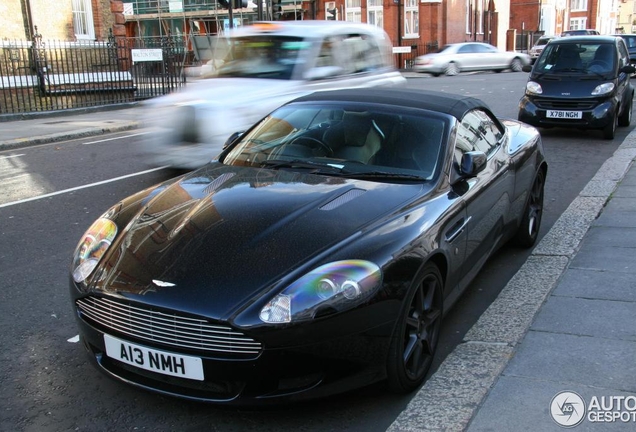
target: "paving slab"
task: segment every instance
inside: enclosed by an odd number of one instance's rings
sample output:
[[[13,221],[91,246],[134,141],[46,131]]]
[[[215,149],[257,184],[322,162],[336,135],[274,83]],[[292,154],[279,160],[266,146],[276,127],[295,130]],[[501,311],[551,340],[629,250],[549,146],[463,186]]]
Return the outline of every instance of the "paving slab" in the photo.
[[[597,246],[593,248],[582,248],[572,261],[570,268],[582,268],[617,272],[628,273],[636,273],[636,247],[626,248],[620,248],[612,246]]]
[[[601,270],[581,269],[574,269],[570,268],[562,278],[559,284],[552,294],[556,296],[578,297],[592,299],[620,300],[625,301],[636,301],[636,278],[633,274],[627,273],[613,273]]]
[[[543,332],[532,330],[527,333],[505,372],[505,374],[561,382],[564,390],[575,385],[588,385],[603,388],[609,388],[629,392],[636,392],[636,342],[614,339]]]
[[[634,397],[636,393],[624,392],[613,389],[595,387],[583,385],[570,385],[555,381],[514,376],[509,376],[504,374],[490,393],[480,412],[476,415],[467,430],[469,432],[504,431],[511,432],[529,432],[533,431],[552,432],[568,430],[556,423],[550,413],[551,400],[561,391],[573,391],[580,395],[588,407],[594,396],[599,399],[603,396],[607,398],[615,396]],[[592,422],[585,416],[583,422],[572,429],[577,432],[620,431],[634,431],[634,423],[614,422]]]

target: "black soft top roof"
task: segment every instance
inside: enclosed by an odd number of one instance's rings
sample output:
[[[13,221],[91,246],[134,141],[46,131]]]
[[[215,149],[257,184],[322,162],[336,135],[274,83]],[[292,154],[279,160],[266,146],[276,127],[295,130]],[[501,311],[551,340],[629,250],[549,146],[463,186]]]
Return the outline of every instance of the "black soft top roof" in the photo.
[[[291,102],[326,101],[337,101],[369,103],[400,106],[431,110],[447,114],[461,120],[466,112],[472,109],[481,108],[490,111],[489,107],[481,100],[471,97],[440,92],[396,87],[379,88],[361,88],[341,90],[316,92],[296,99]]]

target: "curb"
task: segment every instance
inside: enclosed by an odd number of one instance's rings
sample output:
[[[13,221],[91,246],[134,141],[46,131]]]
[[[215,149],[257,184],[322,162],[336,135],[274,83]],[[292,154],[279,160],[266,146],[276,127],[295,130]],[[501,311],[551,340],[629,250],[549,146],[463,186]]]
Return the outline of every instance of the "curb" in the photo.
[[[138,128],[140,124],[136,121],[132,121],[114,126],[98,127],[92,127],[81,129],[71,132],[63,132],[31,137],[0,141],[0,151],[14,149],[36,145],[56,142],[80,138],[100,135],[108,133],[119,132]]]
[[[579,248],[580,244],[592,223],[597,218],[636,158],[636,130],[634,130],[625,139],[612,156],[602,166],[542,239],[522,266],[465,336],[463,342],[452,351],[387,430],[389,432],[424,431],[431,430],[462,431],[467,428],[530,328],[535,316],[550,293],[557,285]]]

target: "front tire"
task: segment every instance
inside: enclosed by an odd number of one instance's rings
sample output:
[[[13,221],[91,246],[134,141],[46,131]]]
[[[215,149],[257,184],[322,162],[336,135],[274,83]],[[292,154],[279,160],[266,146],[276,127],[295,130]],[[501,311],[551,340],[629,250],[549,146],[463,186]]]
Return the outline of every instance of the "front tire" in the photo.
[[[445,75],[448,76],[453,76],[457,75],[460,71],[460,70],[457,64],[453,62],[452,62],[448,64],[445,70]]]
[[[604,139],[609,140],[610,140],[614,139],[618,120],[618,113],[613,113],[609,123],[602,129]]]
[[[632,114],[632,110],[633,100],[631,97],[627,103],[628,105],[622,114],[619,116],[618,121],[618,125],[622,127],[629,126],[631,122]]]
[[[518,72],[522,71],[523,64],[519,58],[514,58],[511,63],[510,68],[512,72]]]
[[[545,179],[545,173],[540,169],[535,178],[524,212],[523,219],[513,240],[514,244],[524,248],[528,248],[533,247],[537,240],[543,213],[543,206]]]
[[[442,297],[443,289],[443,283],[441,275],[436,265],[432,263],[427,263],[422,270],[417,282],[409,291],[402,309],[391,344],[387,363],[388,389],[397,393],[404,393],[412,391],[422,384],[431,366],[438,343],[441,326],[443,301]]]

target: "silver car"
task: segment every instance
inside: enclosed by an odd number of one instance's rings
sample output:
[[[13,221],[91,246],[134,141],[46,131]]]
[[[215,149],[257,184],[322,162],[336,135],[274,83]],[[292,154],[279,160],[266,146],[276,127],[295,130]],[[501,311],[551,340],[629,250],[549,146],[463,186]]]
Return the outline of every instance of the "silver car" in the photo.
[[[508,69],[514,72],[520,72],[523,66],[531,63],[530,56],[524,53],[509,51],[503,51],[487,43],[475,42],[447,44],[439,52],[423,55],[416,58],[412,69],[417,72],[428,73],[434,76],[444,74],[450,76],[456,75],[461,72],[474,71],[491,71],[500,72]]]
[[[145,148],[153,165],[190,169],[200,167],[215,157],[233,134],[244,131],[279,106],[299,96],[317,91],[356,87],[387,86],[402,85],[407,81],[394,66],[389,36],[376,26],[338,21],[288,21],[284,22],[263,22],[237,29],[228,38],[222,37],[213,45],[220,54],[201,69],[208,76],[188,84],[183,91],[147,101],[144,120],[151,133],[146,136]]]

